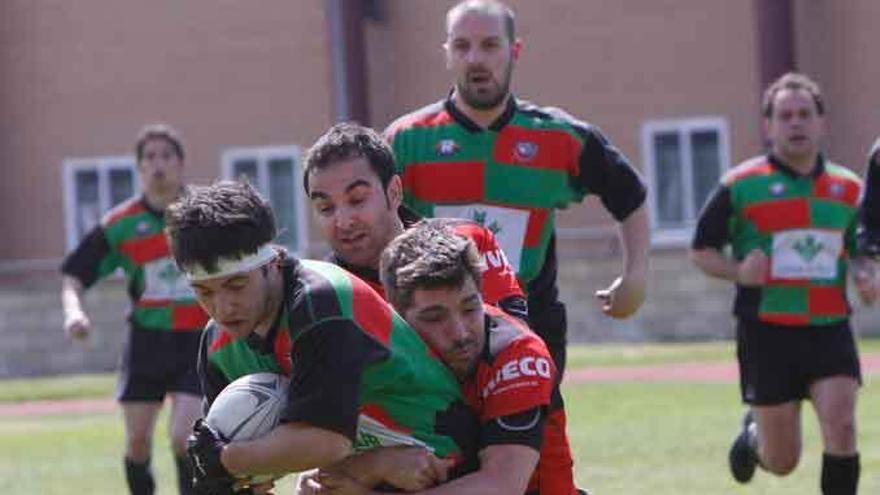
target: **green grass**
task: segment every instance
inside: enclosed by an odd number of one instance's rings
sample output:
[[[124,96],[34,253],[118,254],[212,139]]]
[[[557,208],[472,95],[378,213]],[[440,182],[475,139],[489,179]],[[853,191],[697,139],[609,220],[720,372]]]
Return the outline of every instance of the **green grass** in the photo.
[[[124,438],[120,413],[91,413],[87,414],[55,415],[35,417],[0,417],[0,494],[17,494],[65,495],[72,494],[121,494],[128,493],[123,474],[122,459]],[[153,466],[157,482],[157,494],[177,494],[176,475],[167,437],[167,407],[160,418],[154,443]],[[280,482],[277,494],[290,494],[293,489],[293,476],[289,476]]]
[[[818,486],[821,461],[821,447],[814,413],[808,403],[803,407],[804,442],[802,458],[797,470],[787,478],[777,478],[759,470],[751,484],[742,486],[733,481],[727,470],[727,451],[733,436],[737,433],[743,410],[736,385],[655,383],[587,383],[565,388],[570,439],[575,453],[577,478],[580,485],[592,489],[597,494],[641,494],[664,495],[699,494],[799,495],[820,492]],[[862,473],[860,493],[880,493],[880,418],[876,413],[880,404],[880,391],[867,385],[861,393],[858,412]]]
[[[12,379],[0,380],[0,402],[14,402],[28,400],[49,400],[75,398],[85,398],[112,397],[116,381],[115,374],[89,374],[71,375],[29,379]]]
[[[739,486],[729,476],[726,465],[727,448],[738,427],[742,412],[735,384],[619,383],[568,384],[564,390],[579,485],[592,489],[596,495],[769,494],[778,495],[818,493],[821,447],[817,434],[815,415],[808,404],[804,404],[804,453],[799,467],[791,476],[781,479],[759,471],[751,485]],[[84,493],[113,494],[126,492],[121,463],[123,436],[121,419],[118,412],[31,417],[0,417],[0,493],[28,493],[53,494]],[[657,363],[732,360],[733,346],[727,342],[709,344],[572,346],[572,367],[638,365]],[[113,375],[87,375],[44,379],[0,381],[0,401],[73,397],[111,397],[115,381]],[[880,396],[869,378],[859,397],[859,436],[863,473],[860,493],[880,493]],[[176,494],[173,463],[167,446],[166,415],[162,415],[155,440],[154,463],[160,494]],[[880,352],[880,341],[862,341],[862,352]],[[281,482],[276,494],[292,493],[292,476]]]
[[[713,362],[726,361],[735,362],[735,343],[728,341],[705,343],[623,344],[571,345],[568,350],[568,367],[572,369],[583,367],[614,366],[636,366],[685,362]],[[866,339],[859,340],[859,348],[862,353],[880,353],[880,339]]]

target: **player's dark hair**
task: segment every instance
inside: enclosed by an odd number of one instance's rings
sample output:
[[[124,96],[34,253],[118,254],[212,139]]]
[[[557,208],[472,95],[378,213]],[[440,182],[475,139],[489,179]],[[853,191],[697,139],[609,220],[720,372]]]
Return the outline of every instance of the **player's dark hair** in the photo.
[[[501,17],[504,23],[505,31],[510,42],[513,43],[515,39],[515,15],[511,8],[504,4],[496,0],[465,0],[458,3],[447,12],[446,21],[447,34],[452,22],[465,13],[474,12]]]
[[[411,306],[413,294],[417,289],[452,288],[461,287],[470,276],[480,288],[483,266],[479,252],[471,239],[457,234],[440,221],[429,220],[418,223],[393,240],[384,250],[380,260],[380,276],[388,301],[399,311],[404,311]]]
[[[380,180],[383,190],[386,190],[389,183],[396,174],[396,165],[392,149],[378,133],[367,127],[354,123],[336,123],[313,144],[306,154],[303,176],[303,184],[305,191],[309,195],[309,176],[314,171],[323,169],[341,161],[357,158],[365,158]]]
[[[802,90],[808,92],[814,101],[818,115],[825,115],[825,107],[823,97],[819,85],[814,81],[804,74],[794,72],[790,72],[785,74],[772,83],[766,90],[763,96],[762,107],[762,111],[765,118],[771,118],[773,114],[775,97],[779,91],[786,90]]]
[[[245,182],[222,181],[206,187],[192,186],[181,198],[165,210],[166,232],[170,240],[171,251],[179,268],[184,269],[197,264],[210,272],[216,270],[218,258],[235,258],[254,253],[263,245],[273,241],[277,234],[275,217],[270,205],[251,185]]]
[[[135,153],[138,164],[143,157],[143,151],[148,141],[156,139],[162,139],[168,142],[172,147],[175,153],[180,160],[184,159],[184,151],[179,133],[173,128],[166,124],[148,124],[139,131],[135,146]]]

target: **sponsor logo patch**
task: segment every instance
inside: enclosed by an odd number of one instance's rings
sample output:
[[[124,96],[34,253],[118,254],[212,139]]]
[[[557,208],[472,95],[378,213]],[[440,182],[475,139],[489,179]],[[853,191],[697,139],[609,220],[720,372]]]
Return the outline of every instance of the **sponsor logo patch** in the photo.
[[[540,357],[526,356],[526,357],[510,360],[498,369],[495,376],[486,384],[482,391],[482,397],[487,397],[503,385],[519,379],[541,378],[550,379],[551,375],[551,368],[550,363],[546,358]]]
[[[515,144],[514,153],[516,158],[523,161],[528,161],[534,158],[537,154],[538,150],[538,146],[536,143],[527,141],[520,141]]]

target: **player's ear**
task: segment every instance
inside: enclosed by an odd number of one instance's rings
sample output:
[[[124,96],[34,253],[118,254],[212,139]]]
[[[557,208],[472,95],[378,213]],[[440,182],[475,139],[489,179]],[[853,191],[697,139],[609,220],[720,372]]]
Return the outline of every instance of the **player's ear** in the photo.
[[[511,47],[512,59],[517,61],[523,48],[524,44],[521,38],[516,38],[513,43]]]
[[[402,183],[400,175],[394,174],[391,178],[386,189],[386,196],[389,208],[395,211],[399,208],[402,202],[403,191],[402,188]]]

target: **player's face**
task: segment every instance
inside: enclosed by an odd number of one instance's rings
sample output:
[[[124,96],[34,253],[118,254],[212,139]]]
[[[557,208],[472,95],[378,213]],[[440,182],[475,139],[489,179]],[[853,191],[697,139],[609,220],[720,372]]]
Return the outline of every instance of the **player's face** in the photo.
[[[261,323],[274,316],[266,314],[270,311],[270,287],[266,270],[276,269],[273,263],[263,268],[259,268],[246,272],[191,283],[198,301],[213,320],[238,338],[246,337]]]
[[[163,138],[156,138],[148,140],[144,145],[142,156],[138,164],[141,183],[145,191],[152,194],[162,195],[173,194],[179,190],[182,184],[183,163],[170,142]]]
[[[818,152],[819,142],[823,133],[823,118],[818,113],[816,105],[809,92],[802,90],[783,89],[777,92],[773,101],[773,109],[772,113],[765,123],[769,139],[774,153],[784,160],[797,160],[809,157]]]
[[[509,92],[514,60],[519,52],[519,41],[514,42],[508,38],[502,17],[478,12],[466,12],[453,19],[449,26],[445,46],[447,66],[453,73],[456,79],[456,93],[468,106],[480,110],[492,109],[503,103]]]
[[[336,254],[348,263],[359,266],[376,268],[382,251],[397,233],[395,227],[399,222],[397,210],[400,204],[402,192],[399,176],[393,177],[387,188],[383,189],[380,179],[363,156],[338,162],[320,169],[312,170],[309,177],[310,201],[314,215],[324,237]]]
[[[477,285],[471,277],[466,277],[465,283],[460,287],[444,287],[425,289],[416,289],[413,295],[412,303],[403,315],[406,320],[462,382],[469,378],[474,373],[485,342],[483,302]]]

